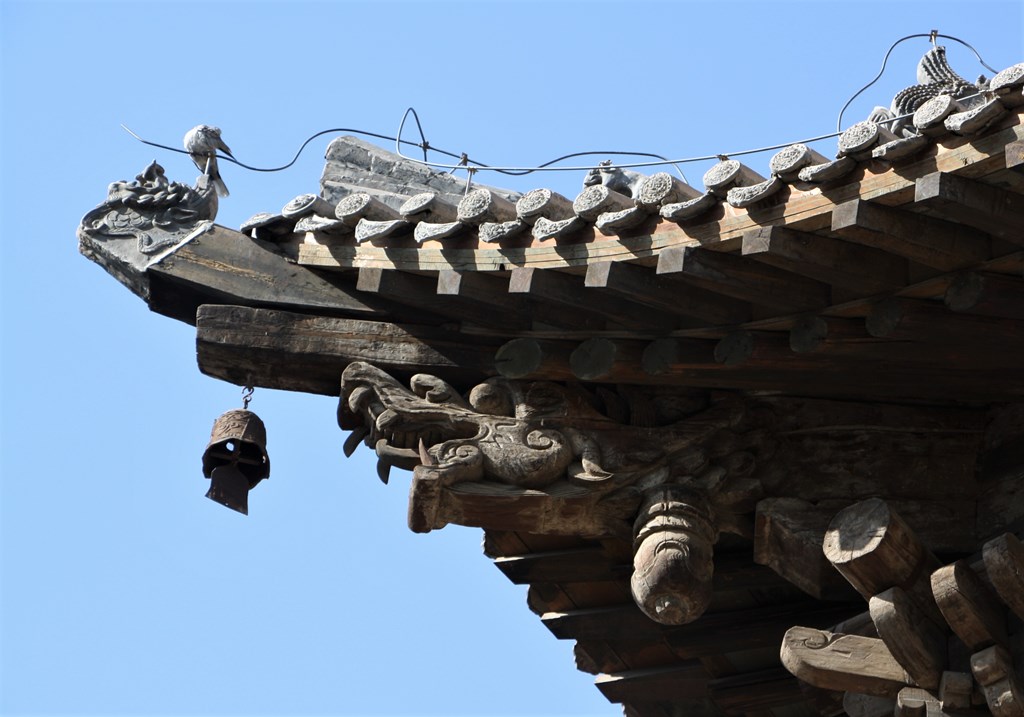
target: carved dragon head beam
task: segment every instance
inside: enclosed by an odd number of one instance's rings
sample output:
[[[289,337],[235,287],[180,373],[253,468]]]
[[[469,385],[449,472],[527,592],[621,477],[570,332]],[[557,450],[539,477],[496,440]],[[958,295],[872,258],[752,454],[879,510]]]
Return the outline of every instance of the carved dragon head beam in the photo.
[[[681,394],[669,410],[640,395],[607,397],[549,382],[491,379],[473,388],[465,398],[442,380],[421,374],[413,377],[408,388],[370,363],[350,363],[342,377],[339,424],[353,433],[345,445],[349,454],[361,440],[377,452],[384,480],[391,466],[414,470],[408,518],[412,529],[421,533],[451,524],[539,533],[633,537],[635,550],[633,593],[638,605],[653,619],[671,625],[695,620],[710,603],[713,547],[721,531],[749,534],[749,515],[761,493],[759,483],[749,478],[761,443],[759,432],[743,433],[744,407],[737,398],[723,395],[709,399]],[[614,419],[601,409],[616,398],[628,406],[626,422]]]

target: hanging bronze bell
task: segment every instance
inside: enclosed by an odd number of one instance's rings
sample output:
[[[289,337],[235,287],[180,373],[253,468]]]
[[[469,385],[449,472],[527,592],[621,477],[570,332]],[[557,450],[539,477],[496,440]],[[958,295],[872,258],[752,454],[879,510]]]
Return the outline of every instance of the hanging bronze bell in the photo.
[[[269,477],[270,463],[266,448],[266,429],[261,419],[254,413],[245,409],[235,409],[225,413],[215,421],[210,438],[202,459],[204,477],[211,478],[211,484],[207,497],[232,509],[247,515],[247,503],[248,491],[265,478]]]

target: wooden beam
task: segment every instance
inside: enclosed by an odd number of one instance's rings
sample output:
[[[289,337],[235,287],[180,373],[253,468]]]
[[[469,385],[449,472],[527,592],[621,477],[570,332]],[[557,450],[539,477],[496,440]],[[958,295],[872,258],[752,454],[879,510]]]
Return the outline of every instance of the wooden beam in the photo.
[[[944,297],[945,306],[959,313],[964,313],[1016,320],[1024,320],[1024,281],[1019,277],[973,272],[968,272],[957,277],[947,290]]]
[[[713,679],[708,682],[708,694],[727,715],[744,715],[756,710],[770,710],[777,707],[784,707],[796,703],[803,702],[806,698],[797,679],[781,667],[762,670]]]
[[[994,717],[1024,717],[1024,688],[1016,675],[1011,654],[1003,647],[996,645],[971,655],[971,668],[976,680],[980,684],[987,703]]]
[[[792,351],[799,353],[810,353],[819,351],[830,352],[851,343],[859,343],[871,338],[862,321],[829,317],[817,315],[803,316],[796,320],[789,332],[789,346]]]
[[[583,291],[583,283],[579,278],[562,272],[524,267],[516,267],[512,272],[509,288],[509,292],[527,294],[570,307],[585,314],[598,314],[613,322],[632,328],[641,328],[669,330],[676,327],[678,323],[677,319],[660,315],[649,308],[614,296],[598,294]]]
[[[794,498],[770,498],[759,501],[756,508],[753,558],[756,563],[767,566],[789,582],[817,599],[852,599],[856,594],[834,569],[822,553],[822,541],[830,519],[830,515],[809,502]]]
[[[601,329],[604,325],[604,321],[589,315],[574,311],[567,311],[558,305],[534,301],[527,296],[509,294],[508,277],[476,271],[458,271],[450,269],[444,269],[438,272],[436,294],[443,296],[458,297],[460,301],[467,301],[490,307],[496,307],[506,313],[532,317],[533,321],[561,328],[582,329]]]
[[[894,298],[873,304],[865,320],[866,330],[871,336],[899,341],[914,341],[934,344],[951,343],[961,346],[977,345],[995,348],[1024,345],[1024,322],[950,311],[946,306],[934,301]]]
[[[472,302],[460,301],[458,297],[439,295],[436,290],[436,279],[399,271],[360,267],[356,287],[358,291],[379,295],[399,304],[483,326],[493,326],[515,329],[527,329],[532,326],[530,314],[500,306],[487,306]]]
[[[987,542],[983,549],[983,557],[986,574],[1000,598],[1020,619],[1024,620],[1024,547],[1016,536],[1006,533]]]
[[[932,572],[931,580],[932,590],[937,604],[945,620],[971,653],[977,652],[994,644],[998,644],[1007,647],[1008,643],[1005,609],[998,602],[991,591],[963,559]]]
[[[948,221],[973,228],[1018,245],[1024,245],[1024,196],[980,181],[945,172],[935,172],[915,180],[915,207],[923,207],[927,213]]]
[[[983,261],[990,257],[990,241],[985,234],[934,218],[879,204],[857,199],[836,206],[833,211],[831,230],[845,239],[879,249],[941,271],[955,271]]]
[[[585,582],[615,579],[628,579],[632,572],[632,562],[628,560],[620,561],[609,556],[600,546],[496,558],[494,563],[513,584],[527,584],[535,582]]]
[[[498,374],[508,379],[541,378],[552,380],[571,380],[573,377],[569,369],[569,359],[575,343],[522,337],[507,342],[498,349],[494,357],[494,367]]]
[[[705,291],[681,281],[673,280],[669,274],[656,274],[655,270],[624,262],[594,262],[587,267],[585,286],[589,288],[601,288],[625,298],[677,316],[693,318],[698,324],[729,324],[745,322],[751,318],[750,305],[712,292]]]
[[[387,316],[387,310],[378,302],[366,301],[347,280],[337,276],[324,276],[288,261],[273,245],[215,225],[197,240],[187,243],[169,256],[147,268],[139,281],[146,281],[145,298],[153,311],[195,325],[197,308],[202,304],[221,303],[349,314],[369,318]]]
[[[747,231],[742,238],[742,255],[774,267],[848,290],[864,297],[901,288],[908,282],[907,263],[904,259],[871,247],[778,226],[770,226]]]
[[[583,342],[573,350],[569,358],[569,364],[573,375],[580,380],[585,381],[605,380],[613,376],[621,379],[626,374],[634,373],[639,362],[646,344],[640,342],[616,341],[601,337],[597,337]]]
[[[875,498],[856,503],[837,513],[828,527],[823,544],[824,555],[864,598],[868,599],[894,586],[902,588],[935,624],[942,624],[943,619],[935,604],[927,577],[942,565],[917,537],[908,524],[883,500]]]
[[[513,584],[544,583],[597,582],[618,579],[629,579],[633,570],[632,560],[627,557],[614,557],[600,547],[584,547],[500,557],[494,560],[495,564]],[[768,568],[751,563],[748,554],[727,554],[715,556],[713,583],[716,592],[740,591],[762,589],[778,589],[787,583]]]
[[[801,620],[824,626],[834,624],[856,610],[849,602],[820,605],[813,603],[792,603],[784,605],[760,607],[724,612],[707,613],[695,622],[679,626],[663,626],[649,619],[634,604],[546,614],[541,620],[558,639],[619,641],[629,643],[664,639],[679,657],[686,659],[733,651],[777,646],[783,634],[793,623]]]
[[[657,273],[678,275],[680,279],[695,286],[778,312],[792,312],[822,309],[830,303],[830,292],[825,284],[733,254],[694,247],[675,247],[666,249],[659,255]]]
[[[870,598],[869,603],[869,612],[878,634],[893,655],[918,685],[930,690],[937,690],[947,658],[947,630],[933,622],[906,592],[901,587],[892,587]]]
[[[797,678],[819,688],[894,698],[903,687],[914,684],[912,678],[903,668],[880,639],[851,635],[836,634],[806,627],[792,627],[784,636],[780,655],[783,665]]]
[[[203,373],[240,385],[250,385],[338,396],[341,372],[352,361],[367,361],[387,371],[406,376],[422,372],[430,373],[467,388],[494,373],[492,358],[497,347],[493,339],[473,337],[438,328],[336,318],[237,306],[203,305],[197,313],[197,351],[199,366]]]

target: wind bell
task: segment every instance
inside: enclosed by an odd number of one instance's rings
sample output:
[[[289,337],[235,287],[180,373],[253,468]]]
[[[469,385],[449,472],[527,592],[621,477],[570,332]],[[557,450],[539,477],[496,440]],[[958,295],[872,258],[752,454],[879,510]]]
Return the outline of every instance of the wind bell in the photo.
[[[248,515],[248,492],[262,480],[269,477],[270,463],[266,448],[266,430],[261,418],[247,409],[254,390],[250,385],[243,389],[243,408],[228,411],[219,417],[214,423],[210,439],[202,458],[204,476],[211,479],[211,486],[205,496],[243,514]]]

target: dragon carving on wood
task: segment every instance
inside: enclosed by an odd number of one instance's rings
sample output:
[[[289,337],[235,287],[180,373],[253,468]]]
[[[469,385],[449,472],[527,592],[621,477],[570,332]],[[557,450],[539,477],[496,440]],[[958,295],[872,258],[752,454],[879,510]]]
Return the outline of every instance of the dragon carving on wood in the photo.
[[[636,555],[634,596],[641,608],[657,621],[675,624],[696,620],[710,601],[713,545],[721,531],[750,535],[750,515],[761,494],[760,484],[749,476],[768,443],[739,398],[729,395],[708,397],[683,396],[660,403],[636,395],[609,411],[617,398],[551,382],[490,379],[474,387],[465,397],[444,381],[421,373],[412,377],[407,388],[379,368],[357,361],[344,369],[338,423],[352,433],[345,445],[347,455],[362,441],[376,450],[385,482],[391,466],[414,470],[410,502],[410,528],[423,533],[450,523],[529,532],[633,537]]]

